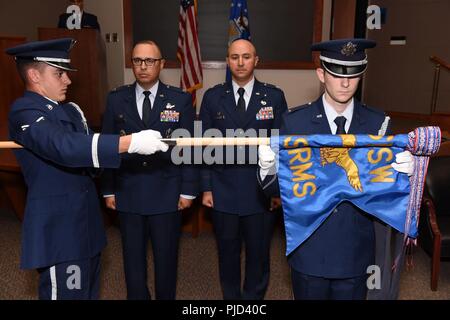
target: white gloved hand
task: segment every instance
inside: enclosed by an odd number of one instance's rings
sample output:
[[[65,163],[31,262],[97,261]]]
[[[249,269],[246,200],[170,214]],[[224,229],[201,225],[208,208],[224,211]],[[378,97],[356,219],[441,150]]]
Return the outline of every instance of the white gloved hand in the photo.
[[[136,153],[144,155],[150,155],[160,151],[166,152],[169,148],[167,144],[160,141],[162,137],[159,131],[151,130],[144,130],[137,133],[133,133],[131,137],[130,147],[129,145],[128,153]]]
[[[258,159],[259,157],[258,164],[261,169],[265,170],[269,169],[275,165],[275,154],[270,147],[271,146],[264,145],[260,145],[258,151]]]
[[[395,169],[395,170],[399,172],[408,174],[408,177],[412,175],[414,171],[414,159],[410,151],[405,151],[395,155],[396,161],[390,165]]]
[[[267,175],[270,174],[274,174],[276,173],[275,164],[276,155],[274,151],[270,148],[270,146],[265,145],[261,145],[258,149],[258,164],[260,168],[259,173],[261,180],[264,180]]]

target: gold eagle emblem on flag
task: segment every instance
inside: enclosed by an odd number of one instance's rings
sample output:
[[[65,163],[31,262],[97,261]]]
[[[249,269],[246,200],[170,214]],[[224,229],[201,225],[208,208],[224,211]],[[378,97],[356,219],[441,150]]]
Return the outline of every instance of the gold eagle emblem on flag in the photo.
[[[353,189],[362,192],[363,190],[359,175],[359,171],[357,165],[350,156],[349,152],[352,148],[334,148],[327,147],[323,148],[320,148],[321,165],[324,166],[328,164],[334,163],[345,170],[348,180]],[[342,140],[344,145],[356,145],[356,138],[352,135],[341,135]]]

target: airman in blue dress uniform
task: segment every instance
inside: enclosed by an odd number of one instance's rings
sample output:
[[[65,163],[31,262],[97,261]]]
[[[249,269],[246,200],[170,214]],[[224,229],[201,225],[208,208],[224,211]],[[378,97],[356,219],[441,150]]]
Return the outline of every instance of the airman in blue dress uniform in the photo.
[[[118,135],[96,134],[91,131],[80,108],[75,103],[62,103],[65,99],[70,81],[66,71],[75,71],[70,65],[69,52],[75,42],[72,38],[32,42],[7,49],[8,54],[15,56],[18,69],[26,88],[24,95],[13,103],[9,115],[9,130],[10,138],[25,148],[16,150],[15,154],[20,165],[28,188],[27,199],[23,224],[21,266],[25,269],[37,269],[40,275],[39,292],[39,299],[98,299],[99,282],[100,252],[107,244],[95,186],[90,175],[90,168],[110,167],[114,168],[120,165],[120,153],[128,152],[132,153],[151,154],[160,150],[167,150],[167,145],[159,141],[159,133],[148,130],[122,137]]]
[[[270,198],[265,196],[256,181],[257,163],[251,163],[251,149],[240,146],[234,150],[234,164],[214,164],[203,167],[201,180],[203,195],[203,204],[212,208],[212,218],[218,246],[220,278],[224,299],[263,299],[269,281],[270,243],[276,216],[275,212],[270,211]],[[266,136],[270,136],[272,129],[279,129],[281,122],[281,114],[287,110],[287,104],[282,90],[272,85],[260,82],[254,76],[253,71],[258,61],[256,50],[251,42],[241,39],[233,42],[229,47],[227,60],[232,76],[232,82],[218,85],[206,91],[202,101],[200,116],[204,132],[210,129],[219,130],[222,136],[226,136],[227,130],[233,129],[236,136],[245,136],[249,130],[256,130],[254,134],[259,134],[259,130],[266,130]],[[242,238],[245,242],[246,265],[244,285],[241,290],[241,262],[240,257]],[[223,163],[226,163],[227,153],[232,150],[226,148]],[[254,159],[256,160],[257,152],[254,148]]]
[[[368,276],[367,268],[375,262],[375,239],[373,218],[349,202],[345,201],[338,205],[328,219],[303,243],[288,256],[288,262],[291,268],[292,285],[295,299],[365,299],[367,291],[366,280]],[[387,119],[383,111],[364,105],[352,97],[356,91],[361,77],[367,66],[367,57],[364,49],[375,47],[375,41],[363,39],[341,39],[314,44],[311,50],[320,51],[321,66],[316,70],[319,79],[325,88],[325,93],[314,102],[290,109],[283,117],[280,135],[336,134],[366,134],[379,135],[390,134],[389,128],[385,127]],[[259,174],[260,182],[267,195],[279,193],[277,180],[268,172],[275,159],[274,154],[269,147],[264,147],[259,150],[261,168]]]
[[[155,298],[159,300],[170,300],[176,298],[176,288],[178,245],[181,228],[182,210],[189,207],[198,192],[198,179],[197,170],[190,164],[176,165],[171,161],[171,151],[150,156],[128,155],[123,157],[120,169],[106,169],[102,178],[102,192],[105,197],[107,207],[118,211],[121,231],[124,263],[128,299],[151,299],[147,283],[147,244],[150,237],[152,243],[155,271]],[[104,115],[102,132],[108,134],[128,134],[151,128],[167,138],[177,134],[177,129],[184,130],[187,135],[193,135],[195,113],[191,95],[178,88],[164,84],[159,79],[159,74],[165,64],[158,46],[152,41],[141,41],[135,45],[132,54],[133,71],[136,79],[135,83],[117,88],[108,95],[106,111]]]

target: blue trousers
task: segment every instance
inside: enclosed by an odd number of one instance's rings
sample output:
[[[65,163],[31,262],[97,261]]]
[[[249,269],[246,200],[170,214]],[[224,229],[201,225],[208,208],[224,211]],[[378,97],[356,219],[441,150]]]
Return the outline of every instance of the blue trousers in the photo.
[[[154,215],[142,215],[129,213],[119,212],[120,227],[122,240],[123,259],[127,291],[127,300],[148,300],[152,298],[147,283],[147,247],[149,238],[152,245],[154,262],[155,288],[155,296],[157,300],[174,300],[176,296],[176,288],[177,268],[179,239],[181,230],[181,221],[182,217],[180,212],[166,213]]]
[[[229,300],[250,299],[252,300],[263,299],[269,282],[270,266],[270,243],[277,215],[275,212],[267,212],[246,216],[242,216],[220,212],[213,210],[212,215],[213,222],[218,248],[220,280],[224,299]],[[245,240],[245,276],[243,290],[241,290],[241,248],[242,240]]]
[[[335,279],[312,276],[301,273],[291,268],[291,276],[294,295],[295,300],[365,300],[367,293],[367,286],[366,282],[369,275],[365,275],[357,277],[342,279]]]
[[[40,277],[39,282],[39,300],[95,300],[99,298],[99,285],[100,263],[100,253],[94,257],[85,259],[66,262],[43,268],[38,269]]]

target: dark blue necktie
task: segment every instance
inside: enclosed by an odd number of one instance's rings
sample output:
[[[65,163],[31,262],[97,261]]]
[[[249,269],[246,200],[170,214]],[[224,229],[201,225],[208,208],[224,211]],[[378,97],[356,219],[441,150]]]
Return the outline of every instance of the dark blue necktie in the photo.
[[[345,128],[346,118],[343,116],[339,116],[335,118],[334,121],[337,126],[337,129],[336,134],[346,134]]]
[[[246,110],[245,105],[245,101],[244,97],[245,89],[241,87],[242,88],[239,88],[237,92],[238,92],[239,96],[237,106],[238,113],[240,117],[240,118],[242,122],[245,118],[245,114]]]
[[[149,98],[149,95],[152,93],[149,91],[144,91],[143,93],[145,96],[142,107],[142,119],[145,126],[147,129],[150,125],[150,115],[152,107],[151,106],[151,102]]]

